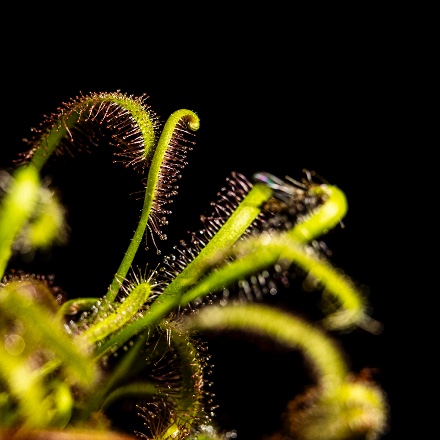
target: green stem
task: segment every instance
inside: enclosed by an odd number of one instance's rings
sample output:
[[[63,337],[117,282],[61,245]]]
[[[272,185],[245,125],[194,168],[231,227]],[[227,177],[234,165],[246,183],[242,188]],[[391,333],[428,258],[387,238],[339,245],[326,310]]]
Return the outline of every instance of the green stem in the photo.
[[[179,360],[181,381],[172,412],[175,417],[172,417],[171,423],[165,430],[158,440],[168,438],[166,433],[189,432],[193,428],[195,423],[201,423],[200,417],[204,418],[204,412],[202,403],[203,395],[203,382],[202,365],[197,351],[192,342],[188,333],[179,329],[174,325],[171,324],[166,327],[170,337],[170,345],[176,349]],[[166,393],[166,389],[161,391]]]
[[[275,264],[279,257],[279,252],[274,252],[273,249],[262,243],[258,244],[260,239],[254,239],[250,238],[242,242],[247,245],[248,241],[256,242],[255,248],[247,255],[240,256],[240,258],[234,261],[225,263],[226,264],[214,270],[208,274],[195,285],[186,291],[182,296],[180,302],[180,306],[185,306],[197,299],[201,299],[213,292],[219,291],[235,283],[239,280],[251,275]]]
[[[252,188],[225,223],[193,260],[181,271],[165,289],[160,298],[161,301],[168,297],[179,297],[190,287],[197,283],[206,270],[211,267],[228,254],[231,248],[246,231],[260,213],[262,204],[270,198],[272,191],[264,185],[256,184]]]
[[[143,282],[135,287],[124,300],[122,304],[118,305],[115,312],[106,312],[103,318],[99,317],[96,321],[90,324],[89,328],[82,333],[76,338],[81,344],[90,345],[95,344],[125,326],[139,311],[151,293],[151,285],[147,282]]]
[[[143,207],[138,225],[129,246],[108,290],[106,296],[107,301],[113,302],[119,291],[120,287],[126,276],[130,268],[136,253],[144,236],[148,221],[149,221],[158,185],[161,168],[166,151],[170,144],[177,126],[182,119],[186,120],[189,128],[194,131],[199,128],[199,120],[197,115],[191,111],[182,109],[175,112],[168,118],[160,137],[151,164],[148,177]]]

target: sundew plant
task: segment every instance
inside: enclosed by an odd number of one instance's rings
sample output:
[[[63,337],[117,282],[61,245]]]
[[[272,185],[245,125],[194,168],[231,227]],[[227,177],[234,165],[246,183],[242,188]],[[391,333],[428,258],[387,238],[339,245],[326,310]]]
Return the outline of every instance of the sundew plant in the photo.
[[[136,254],[154,252],[156,259],[167,226],[173,225],[169,204],[178,194],[177,184],[200,126],[199,116],[191,110],[177,110],[163,123],[147,103],[147,95],[138,97],[118,92],[81,95],[63,104],[34,130],[26,153],[18,156],[15,170],[0,174],[0,438],[33,438],[43,432],[46,436],[69,433],[71,438],[141,438],[150,440],[247,438],[246,433],[223,430],[216,420],[216,399],[210,388],[211,355],[204,334],[232,331],[255,335],[301,353],[314,379],[314,384],[293,397],[281,415],[282,425],[267,440],[305,439],[310,440],[380,439],[386,431],[388,415],[387,396],[369,374],[353,374],[337,341],[338,336],[357,327],[376,335],[382,327],[370,314],[370,304],[355,283],[333,265],[322,237],[341,224],[348,207],[343,191],[306,170],[303,176],[281,177],[257,169],[251,177],[233,171],[208,212],[200,215],[200,228],[178,242],[169,255],[160,255],[160,264],[133,267]],[[93,146],[104,132],[116,160],[133,169],[133,179],[140,179],[143,201],[140,217],[133,219],[134,233],[108,287],[94,297],[74,297],[59,292],[47,274],[26,273],[11,266],[11,258],[65,243],[69,231],[64,208],[57,192],[45,178],[45,164],[57,162],[57,157],[83,150],[100,154]],[[319,293],[321,301],[313,305],[323,316],[315,322],[267,303],[266,298],[277,291],[281,296],[291,276],[300,277],[309,288]],[[143,430],[122,429],[114,424],[110,408],[124,399],[132,402],[132,409],[142,421]],[[302,294],[289,290],[288,295]]]

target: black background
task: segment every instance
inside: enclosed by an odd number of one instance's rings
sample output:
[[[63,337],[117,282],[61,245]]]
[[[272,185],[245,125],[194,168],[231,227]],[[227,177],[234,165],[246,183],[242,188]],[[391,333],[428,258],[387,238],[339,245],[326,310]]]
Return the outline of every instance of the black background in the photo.
[[[95,29],[93,20],[80,20],[52,33],[48,24],[41,29],[30,14],[15,30],[25,38],[8,38],[3,55],[3,95],[1,168],[11,168],[13,159],[26,148],[21,139],[30,136],[30,128],[38,126],[44,115],[54,112],[60,104],[81,93],[119,91],[137,96],[145,93],[152,108],[164,122],[175,109],[186,108],[195,111],[201,120],[194,150],[190,152],[166,231],[170,239],[162,244],[166,251],[189,231],[197,228],[199,215],[210,211],[210,204],[232,170],[250,177],[257,171],[267,171],[282,177],[302,178],[302,169],[313,170],[345,192],[350,207],[343,228],[330,233],[326,242],[333,252],[333,262],[361,285],[368,286],[373,317],[384,323],[384,332],[377,337],[360,330],[347,335],[336,336],[348,354],[350,364],[356,373],[364,367],[379,368],[375,378],[387,392],[393,413],[397,410],[392,383],[395,332],[392,306],[398,294],[390,263],[393,250],[389,235],[392,223],[394,159],[398,148],[396,113],[399,109],[400,74],[396,68],[398,40],[381,19],[363,20],[356,15],[351,21],[326,22],[324,17],[316,24],[311,16],[299,32],[293,23],[284,22],[273,32],[255,22],[248,29],[230,17],[214,30],[193,28],[195,20],[181,22],[181,31],[169,37],[147,34],[157,29],[145,29],[130,37],[130,24],[122,30],[110,25]],[[26,269],[55,274],[56,283],[72,296],[100,296],[108,286],[133,233],[142,202],[135,193],[141,190],[140,177],[134,172],[112,162],[111,152],[100,149],[89,155],[78,154],[74,159],[61,159],[60,168],[50,172],[54,187],[61,187],[71,229],[70,247],[57,249],[31,264],[17,260],[14,264]],[[286,383],[286,375],[304,375],[301,357],[267,345],[225,335],[212,340],[216,392],[219,403],[218,419],[226,429],[237,429],[240,440],[255,440],[258,434],[279,422],[278,416],[291,390]],[[287,291],[280,291],[276,298],[285,308],[294,307]],[[397,431],[393,415],[388,439]],[[145,259],[157,260],[153,248]]]

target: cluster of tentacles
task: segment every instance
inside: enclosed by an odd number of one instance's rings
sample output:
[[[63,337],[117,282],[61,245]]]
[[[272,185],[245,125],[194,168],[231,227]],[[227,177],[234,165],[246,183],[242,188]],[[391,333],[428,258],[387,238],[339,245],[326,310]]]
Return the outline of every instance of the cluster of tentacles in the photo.
[[[378,438],[385,432],[388,412],[385,394],[375,382],[353,376],[329,332],[359,327],[378,334],[381,325],[368,315],[369,304],[354,283],[332,266],[320,237],[339,225],[347,210],[345,195],[340,189],[316,178],[307,170],[304,178],[285,180],[261,171],[249,178],[233,172],[212,204],[212,211],[201,216],[201,228],[182,240],[155,270],[134,271],[133,260],[143,240],[165,240],[164,228],[170,213],[167,206],[179,190],[175,184],[186,164],[187,153],[194,147],[193,132],[199,129],[199,117],[191,110],[176,110],[163,125],[146,103],[147,96],[136,97],[117,92],[82,95],[64,104],[34,131],[27,154],[22,156],[13,174],[0,174],[0,334],[0,431],[15,435],[32,430],[47,430],[98,433],[112,428],[108,410],[117,402],[126,401],[145,422],[145,431],[132,433],[147,439],[230,439],[230,433],[221,433],[215,422],[216,399],[209,391],[210,356],[202,337],[205,331],[228,329],[253,332],[302,352],[312,366],[316,387],[295,398],[286,410],[285,427],[273,439],[325,439]],[[137,227],[107,292],[100,297],[69,298],[53,288],[50,277],[21,273],[8,266],[12,255],[49,246],[67,234],[63,209],[54,192],[41,182],[45,164],[60,154],[74,154],[75,149],[91,149],[103,131],[115,149],[115,158],[146,173],[143,207]],[[312,323],[264,304],[264,298],[288,284],[292,272],[303,276],[325,295],[327,307],[320,322]]]

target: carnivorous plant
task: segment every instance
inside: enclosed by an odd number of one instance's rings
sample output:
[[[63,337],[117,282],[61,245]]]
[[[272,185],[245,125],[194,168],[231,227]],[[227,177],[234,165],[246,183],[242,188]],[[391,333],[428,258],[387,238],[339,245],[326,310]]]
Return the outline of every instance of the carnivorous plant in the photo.
[[[123,434],[152,440],[179,439],[235,439],[236,433],[222,431],[215,419],[216,399],[209,391],[210,354],[202,336],[211,331],[250,332],[301,353],[310,366],[316,384],[291,400],[283,416],[284,424],[270,439],[344,440],[358,438],[379,439],[387,427],[388,408],[385,392],[370,378],[353,375],[335,338],[338,331],[360,327],[372,333],[379,333],[381,325],[368,314],[369,304],[354,282],[334,266],[319,239],[340,224],[348,209],[344,191],[319,179],[309,170],[300,178],[281,178],[257,169],[252,177],[233,171],[212,206],[212,212],[201,215],[201,227],[175,246],[173,253],[166,255],[157,267],[134,268],[134,255],[145,250],[141,243],[147,239],[150,249],[158,249],[170,216],[169,203],[178,193],[177,181],[184,168],[200,124],[198,115],[189,109],[176,110],[163,124],[147,103],[147,96],[136,97],[119,92],[92,93],[71,99],[43,121],[28,141],[29,151],[19,157],[15,171],[0,174],[0,438],[31,438],[30,434],[63,432],[92,439],[116,434],[108,409],[122,398],[133,398],[134,409],[144,421],[145,430]],[[64,209],[54,188],[43,181],[46,164],[76,149],[88,149],[104,131],[117,159],[143,176],[143,206],[135,230],[108,289],[93,297],[71,297],[59,294],[48,276],[14,270],[10,257],[62,243],[68,233]],[[315,323],[264,302],[266,297],[280,289],[292,273],[305,279],[324,299],[323,319]]]

